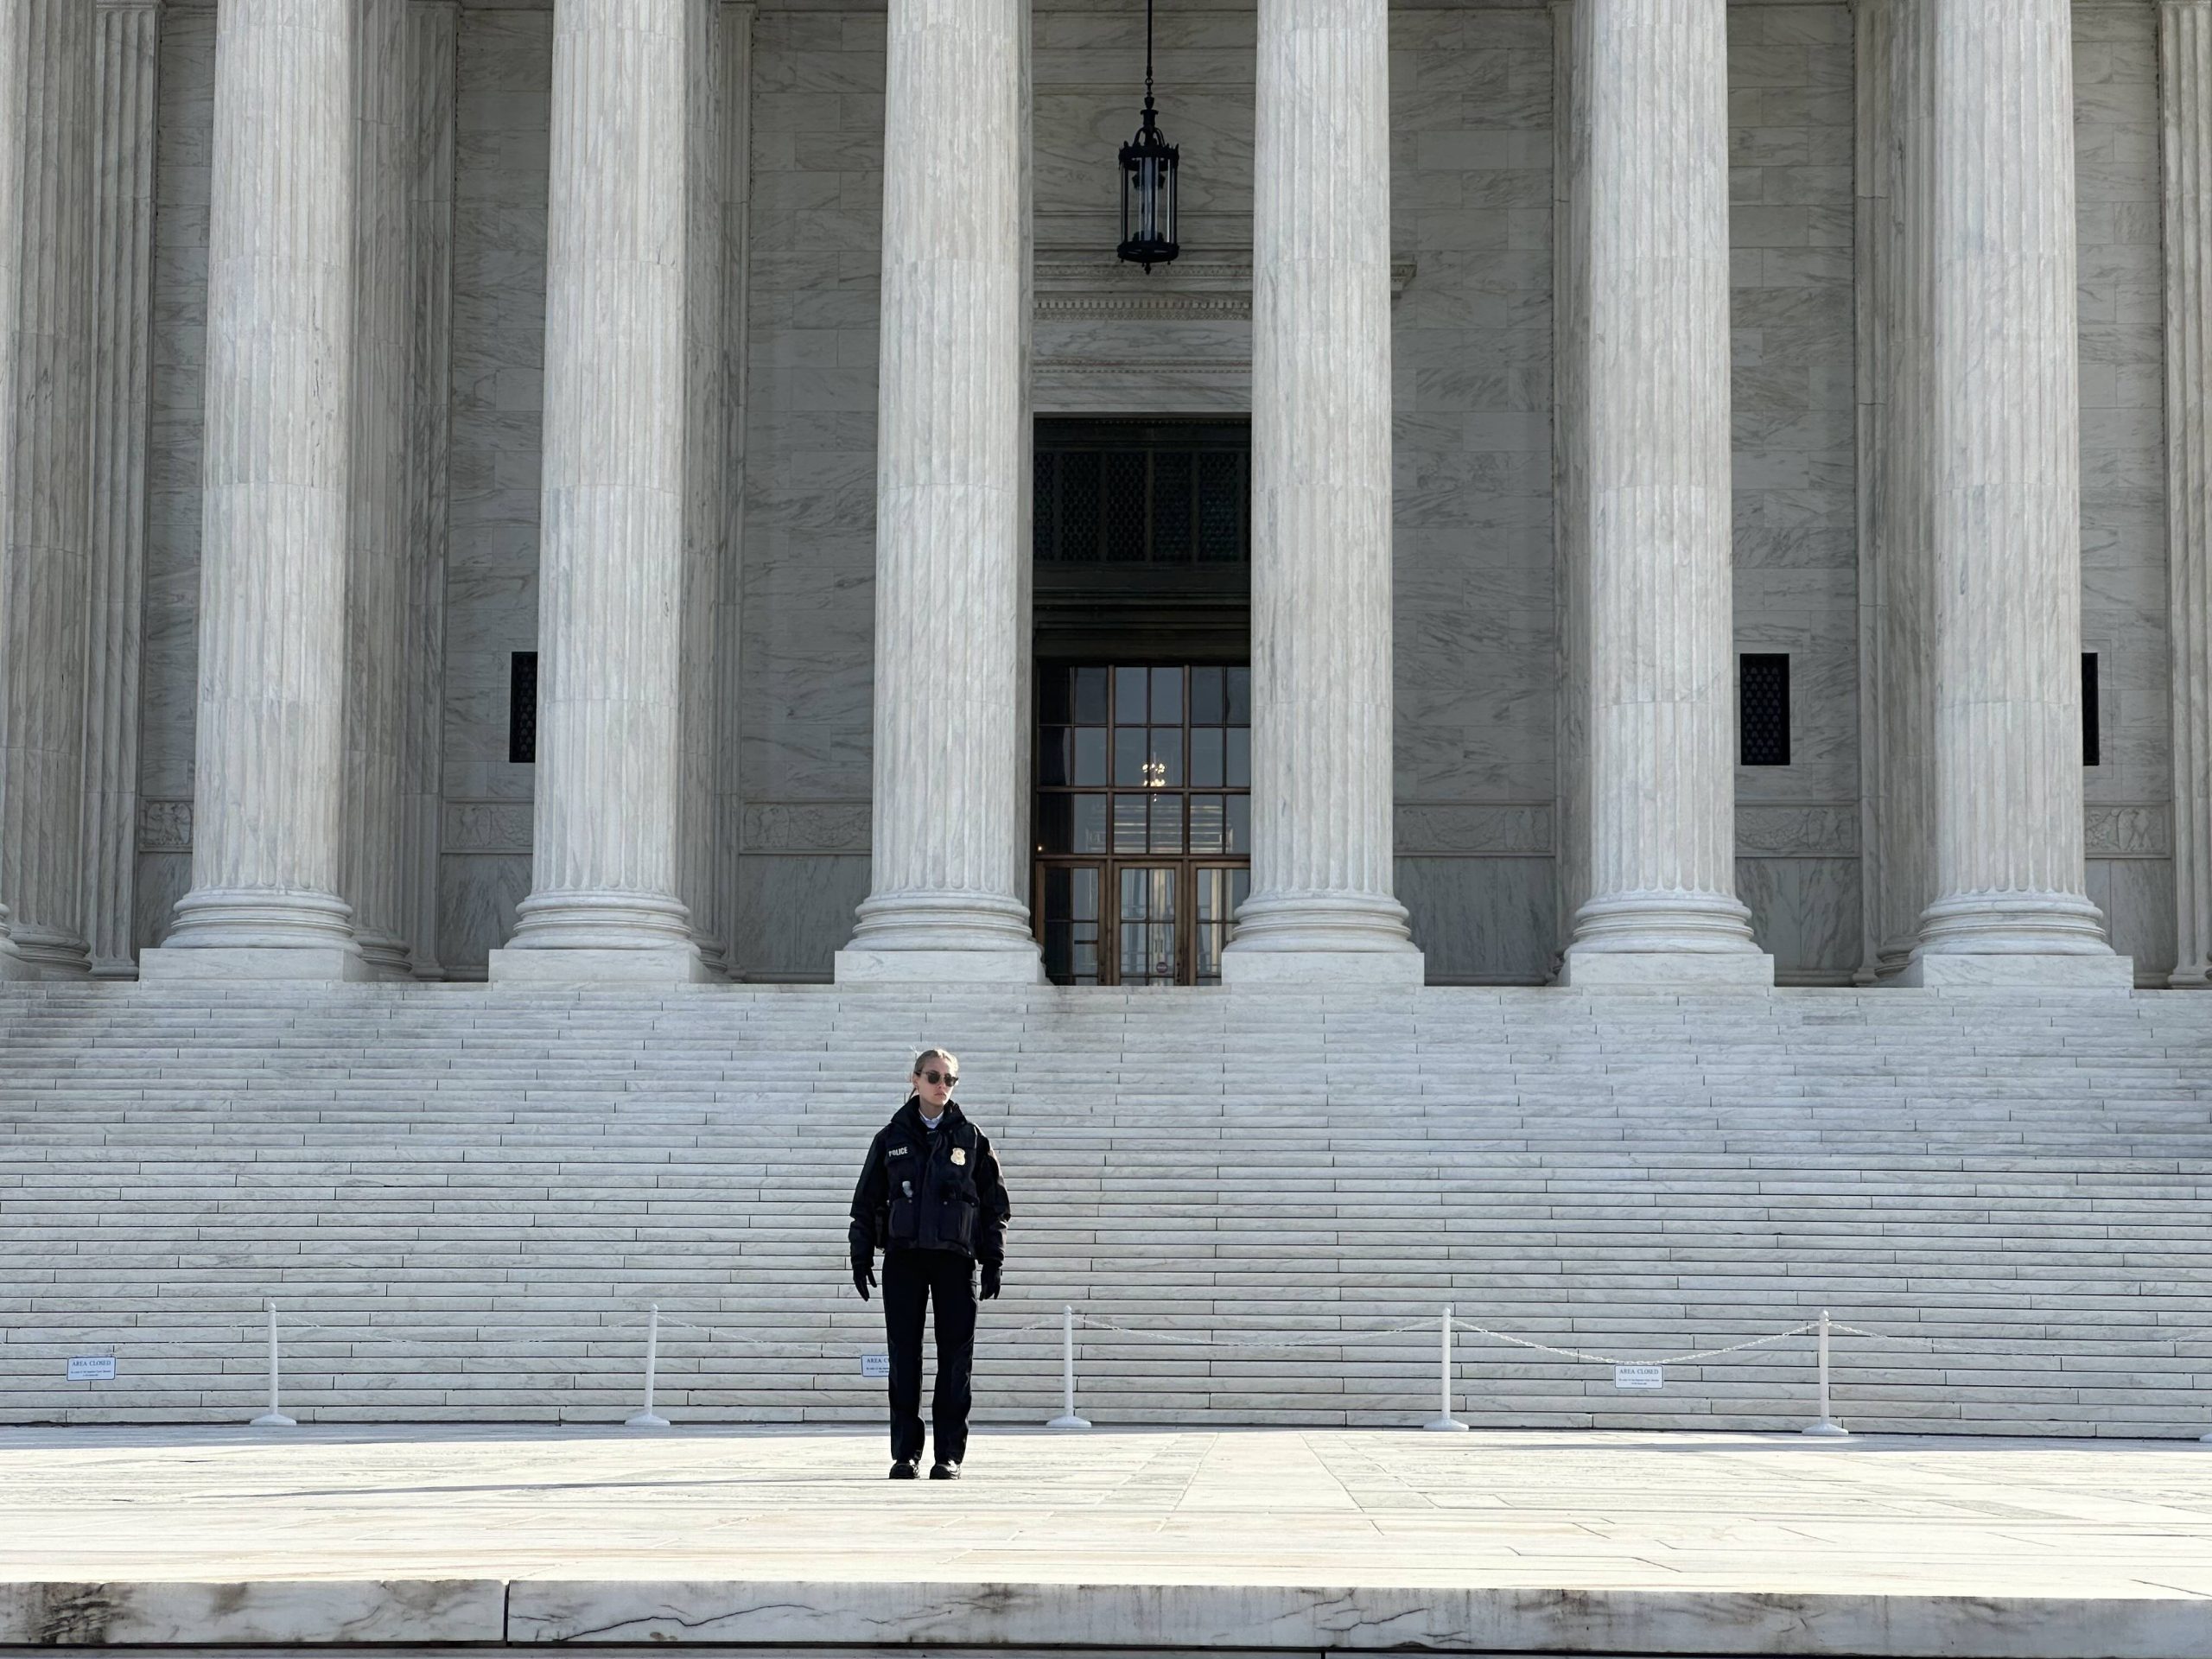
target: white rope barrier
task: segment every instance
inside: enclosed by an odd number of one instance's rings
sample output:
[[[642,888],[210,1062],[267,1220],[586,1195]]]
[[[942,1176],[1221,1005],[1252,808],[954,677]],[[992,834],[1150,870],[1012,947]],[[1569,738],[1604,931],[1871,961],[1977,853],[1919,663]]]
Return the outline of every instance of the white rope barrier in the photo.
[[[1463,1433],[1468,1426],[1454,1417],[1455,1332],[1474,1335],[1524,1351],[1579,1363],[1656,1371],[1667,1366],[1702,1363],[1814,1335],[1817,1417],[1800,1432],[1821,1440],[1850,1438],[1834,1416],[1832,1393],[1832,1338],[1837,1335],[1885,1343],[1935,1345],[1936,1337],[1876,1331],[1838,1321],[1824,1308],[1815,1319],[1735,1343],[1649,1359],[1635,1359],[1547,1343],[1458,1318],[1447,1304],[1433,1324],[1439,1338],[1440,1410],[1425,1429]],[[1137,1326],[1078,1312],[1071,1303],[1058,1316],[993,1332],[1002,1339],[1058,1328],[1061,1348],[1063,1411],[1045,1426],[1056,1430],[1087,1430],[1092,1425],[1077,1412],[1077,1327],[1162,1345],[1244,1353],[1306,1351],[1402,1337],[1432,1328],[1428,1319],[1370,1329],[1240,1333]],[[493,1325],[480,1329],[480,1336],[554,1335],[562,1342],[588,1344],[596,1338],[645,1332],[641,1408],[624,1421],[637,1428],[667,1428],[671,1423],[656,1408],[664,1332],[687,1332],[715,1348],[776,1351],[789,1358],[828,1360],[830,1350],[868,1349],[874,1339],[828,1333],[774,1339],[731,1334],[757,1327],[709,1325],[671,1315],[653,1302],[642,1319],[588,1325]],[[214,1346],[243,1341],[257,1328],[265,1337],[268,1408],[250,1420],[256,1427],[296,1427],[282,1403],[283,1340],[323,1332],[347,1349],[421,1349],[425,1338],[378,1333],[314,1321],[282,1320],[276,1300],[270,1298],[258,1326],[223,1325],[189,1332],[115,1326],[108,1336],[81,1335],[75,1339],[105,1345]],[[2157,1332],[2145,1340],[2176,1345],[2212,1338],[2212,1327],[2178,1332]],[[1660,1386],[1630,1381],[1621,1387]],[[2212,1432],[2199,1442],[2212,1446]]]

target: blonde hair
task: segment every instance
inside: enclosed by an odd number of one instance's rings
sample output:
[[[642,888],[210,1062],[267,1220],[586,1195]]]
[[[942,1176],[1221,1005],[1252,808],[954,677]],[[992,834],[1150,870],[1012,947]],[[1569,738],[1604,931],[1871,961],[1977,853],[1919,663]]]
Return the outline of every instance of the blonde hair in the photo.
[[[918,1077],[925,1065],[933,1060],[957,1077],[960,1068],[957,1058],[949,1051],[933,1047],[925,1049],[917,1054],[910,1069],[910,1077]]]

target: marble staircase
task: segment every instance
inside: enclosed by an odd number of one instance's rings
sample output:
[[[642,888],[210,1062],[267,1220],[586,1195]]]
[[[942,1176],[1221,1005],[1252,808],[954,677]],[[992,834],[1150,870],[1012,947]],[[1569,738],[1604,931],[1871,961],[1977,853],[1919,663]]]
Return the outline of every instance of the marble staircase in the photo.
[[[243,1420],[265,1399],[263,1299],[283,1307],[286,1409],[305,1421],[620,1421],[639,1406],[645,1305],[663,1306],[658,1405],[681,1421],[871,1421],[881,1407],[860,1358],[881,1346],[879,1317],[846,1283],[842,1217],[860,1154],[925,1039],[961,1053],[968,1108],[1001,1144],[1016,1211],[1005,1298],[987,1308],[978,1370],[978,1419],[1039,1422],[1059,1409],[1061,1306],[1114,1326],[1082,1334],[1080,1409],[1097,1423],[1419,1424],[1437,1410],[1437,1310],[1536,1342],[1632,1361],[1716,1348],[1793,1327],[1821,1310],[1894,1339],[1838,1338],[1836,1414],[1859,1429],[2195,1437],[2212,1422],[2212,1000],[2180,994],[2009,995],[1827,989],[1703,997],[1435,988],[1414,995],[695,988],[652,993],[457,986],[308,988],[57,984],[0,988],[0,1422]],[[1611,1369],[1465,1335],[1458,1351],[1456,1412],[1473,1425],[1796,1428],[1812,1417],[1812,1344],[1802,1337],[1668,1370],[1659,1392],[1618,1391]],[[113,1381],[67,1381],[71,1355],[115,1355]],[[1198,1346],[1220,1336],[1300,1347]]]

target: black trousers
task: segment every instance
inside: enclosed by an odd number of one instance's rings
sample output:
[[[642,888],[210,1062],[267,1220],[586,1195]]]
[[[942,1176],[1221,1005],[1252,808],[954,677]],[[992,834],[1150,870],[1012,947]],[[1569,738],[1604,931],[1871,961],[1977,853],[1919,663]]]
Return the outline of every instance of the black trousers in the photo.
[[[894,1248],[885,1254],[880,1287],[889,1351],[889,1400],[892,1453],[894,1460],[920,1459],[925,1442],[920,1408],[923,1334],[926,1304],[933,1299],[936,1306],[937,1371],[931,1407],[936,1459],[957,1463],[964,1460],[971,1396],[971,1371],[977,1307],[973,1262],[957,1251]]]

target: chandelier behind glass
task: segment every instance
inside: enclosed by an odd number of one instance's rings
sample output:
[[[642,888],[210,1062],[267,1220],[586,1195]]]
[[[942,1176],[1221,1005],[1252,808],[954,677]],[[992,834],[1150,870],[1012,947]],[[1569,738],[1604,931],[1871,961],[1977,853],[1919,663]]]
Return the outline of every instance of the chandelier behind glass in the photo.
[[[1134,139],[1120,149],[1120,162],[1122,173],[1122,238],[1117,251],[1121,260],[1140,264],[1147,274],[1154,265],[1174,261],[1179,251],[1177,233],[1177,184],[1179,147],[1166,143],[1157,124],[1154,100],[1153,0],[1147,0],[1147,39],[1146,90],[1141,124]]]

